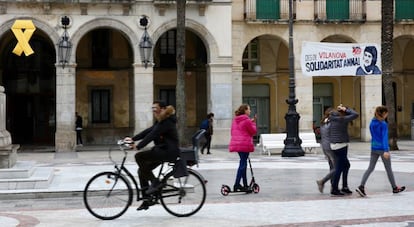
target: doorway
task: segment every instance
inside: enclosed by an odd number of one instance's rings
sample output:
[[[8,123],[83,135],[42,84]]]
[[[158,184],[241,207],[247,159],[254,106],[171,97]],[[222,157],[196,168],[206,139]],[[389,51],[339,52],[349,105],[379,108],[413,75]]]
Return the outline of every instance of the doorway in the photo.
[[[2,83],[5,88],[7,106],[6,107],[6,128],[11,134],[13,143],[24,144],[49,145],[54,145],[55,121],[55,102],[55,90],[56,82],[55,77],[56,73],[55,68],[55,49],[52,43],[46,39],[44,34],[34,34],[29,43],[34,51],[34,54],[27,56],[24,55],[18,56],[12,53],[16,43],[15,39],[11,39],[2,51]]]

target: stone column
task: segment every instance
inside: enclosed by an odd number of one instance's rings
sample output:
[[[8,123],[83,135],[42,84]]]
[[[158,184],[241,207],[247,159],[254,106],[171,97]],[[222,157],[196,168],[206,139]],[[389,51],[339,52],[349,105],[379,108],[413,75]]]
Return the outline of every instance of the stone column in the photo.
[[[10,133],[6,130],[6,96],[4,92],[4,87],[0,86],[0,168],[10,168],[14,166],[17,160],[17,152],[18,146],[13,146],[11,143],[11,137]]]
[[[131,122],[134,122],[134,134],[139,132],[152,125],[153,121],[153,115],[151,110],[152,104],[154,100],[154,88],[153,67],[150,63],[146,69],[141,63],[136,63],[133,65],[134,69],[133,83],[134,87],[132,88],[134,94],[132,104],[133,102],[133,112],[134,120]]]
[[[55,148],[56,152],[60,152],[73,151],[76,141],[75,123],[76,101],[76,64],[72,64],[66,65],[64,69],[59,65],[56,66],[56,123],[55,144]]]
[[[361,122],[361,141],[367,142],[371,140],[371,137],[369,127],[370,121],[374,115],[375,107],[381,105],[382,101],[382,76],[378,75],[361,76],[361,110],[360,114]]]
[[[233,73],[232,79],[233,83],[232,84],[232,109],[233,111],[237,109],[240,105],[241,104],[243,99],[242,92],[242,79],[243,67],[241,66],[235,66],[234,65],[232,75]]]
[[[231,58],[227,59],[222,59],[224,63],[216,63],[214,62],[209,64],[207,75],[207,94],[208,112],[212,111],[215,115],[214,135],[212,138],[212,143],[214,147],[227,147],[230,140],[230,131],[231,123],[233,116],[233,95],[232,88],[233,84],[232,69]],[[241,103],[236,104],[240,105]]]
[[[313,132],[313,81],[312,77],[303,76],[302,72],[299,68],[295,73],[295,83],[296,87],[295,90],[296,98],[298,99],[298,103],[296,105],[296,109],[300,116],[299,123],[299,131],[302,132],[306,131],[307,132]]]

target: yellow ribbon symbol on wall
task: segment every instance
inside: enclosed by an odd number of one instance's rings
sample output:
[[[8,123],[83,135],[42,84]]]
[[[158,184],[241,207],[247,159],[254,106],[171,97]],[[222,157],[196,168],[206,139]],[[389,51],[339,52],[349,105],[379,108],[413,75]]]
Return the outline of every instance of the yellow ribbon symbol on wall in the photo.
[[[15,36],[18,42],[12,52],[20,57],[23,52],[27,56],[28,56],[34,53],[34,52],[29,43],[29,41],[31,37],[36,29],[32,21],[30,20],[16,20],[11,29]]]

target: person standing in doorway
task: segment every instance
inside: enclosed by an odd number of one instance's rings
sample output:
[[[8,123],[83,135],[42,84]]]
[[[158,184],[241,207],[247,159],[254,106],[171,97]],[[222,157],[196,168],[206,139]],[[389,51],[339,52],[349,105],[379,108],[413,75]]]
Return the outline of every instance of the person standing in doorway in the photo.
[[[383,106],[378,106],[375,111],[375,115],[370,124],[371,142],[371,154],[369,166],[365,172],[362,178],[360,186],[356,190],[361,197],[366,197],[365,188],[365,184],[368,178],[375,168],[377,162],[379,157],[381,157],[390,183],[392,187],[392,192],[397,193],[401,192],[405,190],[405,186],[399,187],[396,184],[391,165],[391,156],[389,151],[388,134],[388,127],[386,121],[385,121],[388,115],[388,111],[387,107]]]
[[[249,153],[254,151],[253,137],[257,132],[256,121],[256,117],[250,119],[249,117],[251,112],[249,104],[242,104],[235,112],[235,116],[232,122],[231,129],[231,138],[229,146],[229,152],[237,152],[240,158],[239,166],[237,172],[236,178],[234,186],[234,191],[243,191],[247,190],[248,186],[246,173],[247,167],[247,160],[249,156]],[[241,179],[243,182],[243,187],[240,183]]]
[[[348,186],[348,174],[350,167],[350,163],[347,156],[348,152],[349,135],[348,134],[348,123],[360,116],[357,112],[340,104],[336,110],[331,111],[329,116],[330,128],[330,132],[329,136],[330,142],[330,147],[334,154],[336,159],[335,170],[335,174],[332,183],[331,196],[341,196],[353,194],[352,193]],[[342,189],[339,190],[338,186],[341,175],[342,175],[343,181]]]
[[[83,122],[82,118],[78,113],[78,112],[75,113],[76,117],[75,125],[76,135],[76,142],[77,146],[83,146],[82,138],[81,134],[83,129]]]
[[[207,116],[207,118],[203,120],[200,126],[200,130],[201,129],[207,130],[206,131],[204,135],[206,139],[206,143],[202,146],[201,150],[201,154],[204,154],[204,149],[208,148],[207,149],[207,154],[211,154],[210,150],[212,137],[213,133],[213,123],[214,113],[209,113]]]

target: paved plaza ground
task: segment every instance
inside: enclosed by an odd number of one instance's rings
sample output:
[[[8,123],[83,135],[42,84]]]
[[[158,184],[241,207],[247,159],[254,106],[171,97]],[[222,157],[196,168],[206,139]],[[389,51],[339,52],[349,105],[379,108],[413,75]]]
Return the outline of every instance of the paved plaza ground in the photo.
[[[256,194],[231,194],[227,196],[221,195],[220,190],[223,183],[232,186],[238,164],[238,156],[223,149],[214,149],[211,155],[200,155],[200,165],[194,168],[208,180],[206,203],[200,211],[191,217],[179,218],[170,215],[159,205],[153,206],[149,210],[137,212],[136,208],[141,203],[135,202],[125,214],[116,220],[108,221],[99,220],[90,215],[83,205],[82,198],[82,191],[88,179],[96,173],[113,168],[108,158],[108,147],[83,147],[81,151],[65,154],[58,154],[51,152],[19,152],[18,161],[36,161],[36,168],[53,168],[54,178],[48,189],[26,190],[0,190],[0,226],[206,226],[367,226],[414,226],[414,182],[413,178],[414,168],[414,141],[404,140],[399,142],[400,151],[392,152],[392,164],[397,184],[407,186],[407,190],[399,194],[393,194],[381,161],[378,161],[376,169],[367,182],[366,189],[368,197],[360,198],[355,191],[369,162],[369,143],[355,142],[350,143],[349,155],[352,166],[349,175],[349,185],[354,195],[339,198],[329,196],[330,188],[327,184],[323,194],[319,193],[315,181],[328,172],[328,166],[320,149],[312,153],[306,153],[305,157],[284,158],[275,150],[273,156],[262,155],[259,150],[251,154],[251,158],[255,178],[260,187],[260,192]],[[128,168],[135,173],[137,168],[131,153],[128,159]]]

